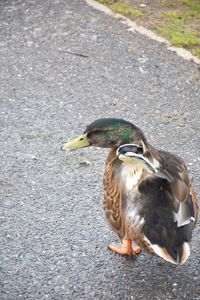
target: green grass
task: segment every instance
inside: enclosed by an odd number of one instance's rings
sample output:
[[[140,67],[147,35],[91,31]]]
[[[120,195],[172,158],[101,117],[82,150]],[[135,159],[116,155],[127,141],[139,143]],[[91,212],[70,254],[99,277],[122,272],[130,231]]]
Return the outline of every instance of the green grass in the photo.
[[[99,3],[107,5],[105,4],[110,5],[111,5],[117,2],[117,0],[98,0]]]
[[[185,15],[184,14],[186,13],[172,11],[168,11],[168,12],[162,14],[162,17],[166,17],[174,24],[179,24],[179,26],[181,22],[182,23],[186,21]]]
[[[197,34],[196,32],[185,32],[180,30],[179,28],[166,26],[157,26],[157,28],[156,28],[159,33],[168,38],[170,38],[171,41],[174,46],[182,47],[195,46],[200,46],[200,39]]]
[[[142,16],[142,12],[140,10],[132,8],[132,7],[122,1],[118,0],[98,0],[99,3],[108,5],[111,9],[113,12],[118,13],[125,15],[129,15],[134,17],[138,17]]]
[[[130,15],[134,17],[138,17],[142,16],[142,12],[140,10],[134,9],[128,5],[124,3],[116,3],[112,5],[111,8],[114,12],[126,15]]]
[[[167,17],[173,24],[180,24],[178,25],[188,24],[193,21],[193,18],[195,18],[199,19],[200,17],[200,13],[199,13],[196,11],[189,10],[189,11],[182,12],[170,11],[169,11],[160,15],[163,17]]]
[[[185,5],[191,10],[195,11],[200,12],[200,4],[199,0],[179,0],[178,2],[183,5]]]
[[[156,30],[162,35],[168,38],[174,46],[190,48],[193,54],[200,57],[199,48],[196,46],[200,46],[200,37],[199,32],[194,30],[193,25],[195,24],[199,24],[200,16],[200,4],[199,0],[178,0],[179,4],[183,5],[187,8],[183,9],[183,8],[178,10],[177,8],[161,14],[161,17],[166,18],[165,25],[156,26]]]
[[[200,58],[200,48],[197,48],[192,51],[193,55],[194,55]]]

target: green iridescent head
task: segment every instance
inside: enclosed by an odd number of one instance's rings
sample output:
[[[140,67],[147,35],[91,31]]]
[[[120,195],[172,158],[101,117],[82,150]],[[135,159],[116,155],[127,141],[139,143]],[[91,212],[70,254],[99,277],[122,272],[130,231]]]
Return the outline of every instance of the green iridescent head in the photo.
[[[131,143],[140,144],[142,139],[144,142],[145,138],[143,132],[137,127],[131,123],[122,119],[106,118],[96,120],[89,125],[86,129],[83,134],[76,139],[63,145],[62,149],[67,151],[68,150],[73,150],[89,146],[95,146],[105,148],[112,148],[117,149],[120,145],[127,144]]]

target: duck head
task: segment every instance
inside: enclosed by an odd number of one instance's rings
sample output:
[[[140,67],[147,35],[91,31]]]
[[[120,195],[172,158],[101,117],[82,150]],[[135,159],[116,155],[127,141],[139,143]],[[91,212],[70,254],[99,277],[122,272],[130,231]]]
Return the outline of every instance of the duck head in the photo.
[[[138,144],[141,140],[145,140],[145,137],[142,131],[137,127],[131,123],[122,119],[106,118],[96,120],[86,127],[85,131],[77,138],[69,142],[63,144],[62,150],[66,151],[70,151],[85,147],[92,146],[100,147],[105,148],[112,148],[117,149],[120,145],[129,143],[133,143]]]

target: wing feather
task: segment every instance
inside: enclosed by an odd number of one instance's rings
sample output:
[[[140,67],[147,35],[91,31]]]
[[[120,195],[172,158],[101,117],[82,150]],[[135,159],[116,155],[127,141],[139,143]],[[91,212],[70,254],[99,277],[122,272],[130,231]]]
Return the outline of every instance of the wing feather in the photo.
[[[180,211],[177,214],[181,212],[180,208],[181,209],[188,207],[189,208],[191,212],[191,204],[194,211],[194,214],[195,224],[197,220],[198,210],[198,202],[196,197],[192,186],[190,181],[187,168],[184,162],[181,158],[174,154],[164,151],[159,151],[160,156],[164,165],[162,166],[170,173],[174,179],[174,181],[170,183],[169,182],[169,187],[168,191],[172,196],[172,197],[175,201],[175,209],[177,209]],[[180,202],[185,203],[185,207],[184,205],[180,205]],[[188,215],[185,211],[184,214],[188,216]],[[177,208],[176,206],[177,203]]]

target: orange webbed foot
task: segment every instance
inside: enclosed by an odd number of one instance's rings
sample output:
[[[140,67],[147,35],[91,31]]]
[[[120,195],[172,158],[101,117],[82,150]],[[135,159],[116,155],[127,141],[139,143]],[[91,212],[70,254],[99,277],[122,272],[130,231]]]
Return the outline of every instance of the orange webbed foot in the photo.
[[[141,252],[141,248],[137,246],[138,247],[133,247],[132,245],[132,241],[129,239],[125,239],[121,242],[114,242],[108,245],[109,250],[110,250],[119,254],[124,255],[128,255],[130,256],[138,254]]]

